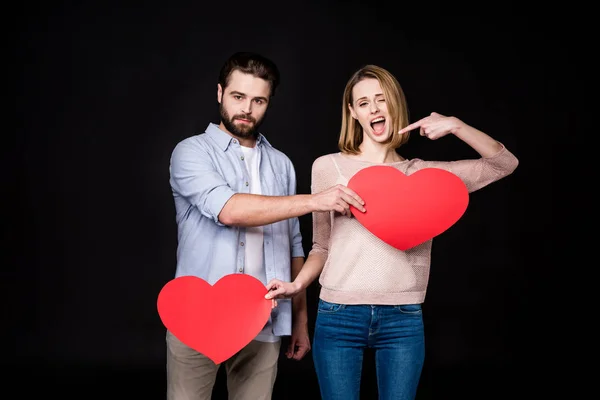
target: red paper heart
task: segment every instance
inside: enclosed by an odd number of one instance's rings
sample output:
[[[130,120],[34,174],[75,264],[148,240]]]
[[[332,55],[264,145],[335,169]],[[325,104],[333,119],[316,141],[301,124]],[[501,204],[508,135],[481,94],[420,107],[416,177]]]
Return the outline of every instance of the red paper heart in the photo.
[[[351,206],[351,210],[355,218],[373,234],[397,249],[406,250],[422,243],[444,232],[459,220],[466,210],[469,200],[468,190],[460,178],[445,170],[434,168],[422,169],[408,176],[393,167],[378,165],[362,169],[350,179],[347,186],[358,194],[365,202],[365,214]]]
[[[253,340],[268,321],[272,308],[271,301],[264,298],[267,291],[265,285],[259,280],[249,275],[241,274],[231,274],[223,277],[212,286],[202,279],[194,276],[182,276],[169,281],[159,293],[157,304],[158,312],[165,327],[182,342],[219,364],[232,356]]]

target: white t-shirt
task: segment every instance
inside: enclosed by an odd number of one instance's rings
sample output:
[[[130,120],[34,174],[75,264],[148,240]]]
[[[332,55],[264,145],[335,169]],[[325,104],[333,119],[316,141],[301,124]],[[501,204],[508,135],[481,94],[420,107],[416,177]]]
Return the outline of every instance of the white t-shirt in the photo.
[[[246,228],[245,258],[245,273],[258,279],[266,285],[266,273],[264,263],[263,236],[263,229],[260,225],[259,227],[250,227]],[[252,148],[241,146],[244,156],[244,160],[250,176],[250,194],[262,194],[259,171],[260,161],[260,152],[256,146]],[[281,339],[273,334],[272,327],[270,321],[254,340],[266,342],[275,342]]]

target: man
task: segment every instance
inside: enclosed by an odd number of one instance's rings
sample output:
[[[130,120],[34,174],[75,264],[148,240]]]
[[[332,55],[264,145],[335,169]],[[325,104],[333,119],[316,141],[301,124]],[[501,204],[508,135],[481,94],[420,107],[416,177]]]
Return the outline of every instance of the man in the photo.
[[[266,284],[272,279],[293,280],[303,266],[304,258],[298,217],[316,211],[336,211],[351,217],[350,205],[364,211],[361,199],[349,188],[339,185],[313,195],[297,195],[295,170],[289,158],[271,146],[258,129],[279,83],[279,71],[271,60],[255,53],[236,53],[227,60],[220,71],[217,94],[221,120],[219,125],[210,123],[204,133],[184,139],[176,145],[171,157],[170,182],[175,201],[178,241],[176,276],[195,275],[213,284],[225,275],[236,273],[250,274]],[[310,349],[307,325],[306,298],[303,293],[290,300],[279,300],[266,326],[251,343],[223,363],[226,368],[229,398],[240,400],[270,399],[275,381],[282,336],[292,335],[286,356],[300,361]],[[167,400],[210,400],[219,367],[206,357],[184,344],[167,331]]]

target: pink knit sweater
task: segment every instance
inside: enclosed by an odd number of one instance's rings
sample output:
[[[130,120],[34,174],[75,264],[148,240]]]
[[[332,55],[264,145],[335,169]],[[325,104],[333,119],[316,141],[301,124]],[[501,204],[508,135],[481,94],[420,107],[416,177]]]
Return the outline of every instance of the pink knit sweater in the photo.
[[[390,305],[422,303],[425,298],[429,275],[431,258],[432,239],[406,251],[399,250],[384,242],[366,229],[354,218],[343,216],[336,212],[314,212],[313,216],[313,244],[310,253],[319,253],[327,259],[319,280],[321,287],[320,298],[326,301],[344,304],[386,304]],[[518,159],[503,146],[493,157],[445,162],[414,159],[386,164],[396,168],[405,174],[409,175],[423,168],[439,168],[449,171],[461,178],[470,193],[475,191],[512,173],[518,165]],[[332,153],[317,158],[313,164],[311,188],[313,194],[337,184],[347,185],[350,178],[361,169],[377,164],[351,158],[341,153]]]

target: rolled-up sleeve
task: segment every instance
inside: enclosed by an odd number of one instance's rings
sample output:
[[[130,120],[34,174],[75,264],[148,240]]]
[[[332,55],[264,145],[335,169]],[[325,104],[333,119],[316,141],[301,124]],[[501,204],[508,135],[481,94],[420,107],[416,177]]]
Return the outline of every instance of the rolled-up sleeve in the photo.
[[[170,166],[170,184],[175,194],[185,199],[190,205],[195,207],[206,217],[210,218],[219,225],[224,226],[218,219],[219,214],[226,203],[235,193],[218,171],[206,149],[190,140],[185,140],[177,144],[171,155]]]

